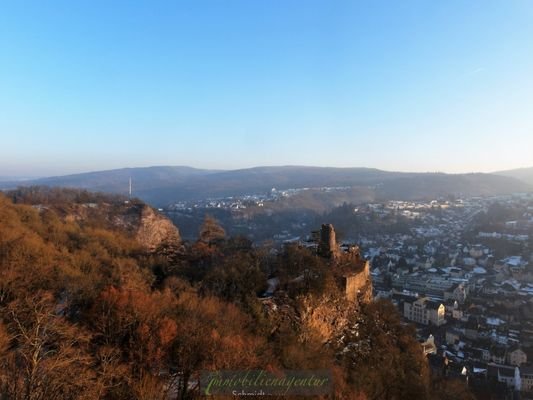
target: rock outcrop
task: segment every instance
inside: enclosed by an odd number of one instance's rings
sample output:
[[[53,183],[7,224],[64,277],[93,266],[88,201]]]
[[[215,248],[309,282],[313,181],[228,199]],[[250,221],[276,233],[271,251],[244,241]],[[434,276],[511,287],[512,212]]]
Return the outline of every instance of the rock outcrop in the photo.
[[[140,214],[139,222],[136,234],[136,239],[146,248],[152,252],[162,248],[173,248],[177,249],[181,243],[181,240],[179,232],[176,226],[167,218],[163,216],[147,205],[143,205]]]
[[[358,311],[358,307],[355,303],[350,302],[345,299],[330,297],[323,297],[318,299],[307,298],[303,302],[300,317],[302,325],[301,331],[308,336],[312,336],[324,343],[331,341],[346,329],[349,325],[351,320]],[[312,337],[302,337],[303,341]]]
[[[181,245],[181,238],[178,228],[165,216],[159,213],[148,205],[137,200],[131,201],[98,194],[87,194],[89,200],[84,202],[66,201],[49,202],[44,204],[33,204],[33,207],[43,212],[50,209],[66,221],[89,225],[93,227],[114,230],[119,230],[128,234],[139,242],[149,252],[157,252],[163,255],[168,255],[177,251]],[[64,189],[65,196],[71,194],[72,190]]]

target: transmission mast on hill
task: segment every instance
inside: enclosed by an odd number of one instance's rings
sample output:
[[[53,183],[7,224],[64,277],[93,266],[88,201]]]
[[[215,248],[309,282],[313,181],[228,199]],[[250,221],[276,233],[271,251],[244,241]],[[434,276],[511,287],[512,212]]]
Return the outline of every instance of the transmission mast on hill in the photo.
[[[132,192],[132,179],[130,175],[129,182],[129,200],[131,200]]]

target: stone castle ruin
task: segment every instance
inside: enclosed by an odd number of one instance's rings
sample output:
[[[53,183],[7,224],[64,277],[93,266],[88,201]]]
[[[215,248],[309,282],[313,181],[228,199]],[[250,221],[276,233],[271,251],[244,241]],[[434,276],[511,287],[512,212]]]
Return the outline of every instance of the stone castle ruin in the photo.
[[[346,298],[350,301],[360,303],[369,303],[372,299],[372,283],[370,275],[369,262],[361,256],[359,247],[355,245],[339,245],[336,240],[336,235],[333,225],[329,224],[322,224],[320,232],[313,232],[313,236],[317,242],[317,254],[322,257],[330,260],[332,266],[338,273],[344,287]]]
[[[286,324],[301,326],[300,340],[319,339],[325,344],[338,339],[352,326],[353,316],[359,312],[362,305],[372,302],[372,283],[369,268],[369,262],[362,257],[359,247],[355,245],[338,245],[334,227],[330,224],[323,224],[320,230],[312,232],[312,239],[298,245],[314,251],[317,257],[322,258],[329,267],[336,285],[330,289],[336,293],[327,291],[321,295],[315,296],[301,296],[301,303],[297,303],[291,300],[289,296],[283,289],[274,294],[279,283],[279,278],[273,276],[268,282],[270,288],[261,299],[269,315],[275,316],[278,326]],[[288,283],[295,286],[298,278]]]

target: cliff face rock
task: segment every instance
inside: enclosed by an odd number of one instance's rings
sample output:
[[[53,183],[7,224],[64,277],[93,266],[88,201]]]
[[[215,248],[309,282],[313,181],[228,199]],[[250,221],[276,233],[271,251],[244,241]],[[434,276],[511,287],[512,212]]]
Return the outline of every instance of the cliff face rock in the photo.
[[[178,228],[166,217],[156,212],[152,207],[140,202],[134,202],[113,200],[115,201],[108,201],[60,204],[32,205],[42,211],[52,209],[66,221],[90,225],[94,227],[121,231],[136,239],[145,249],[151,252],[157,251],[164,255],[168,255],[178,250],[181,245],[181,238]]]
[[[147,250],[152,252],[156,251],[163,256],[172,257],[181,249],[181,237],[178,229],[169,219],[158,213],[152,208],[138,199],[130,199],[122,196],[99,193],[92,193],[77,189],[41,187],[33,187],[29,188],[22,188],[6,193],[14,203],[30,205],[40,213],[52,212],[52,218],[58,218],[64,221],[95,229],[103,229],[113,231],[135,239]]]
[[[181,238],[178,229],[170,220],[154,211],[151,207],[144,205],[141,210],[139,223],[135,238],[151,252],[164,247],[178,248],[181,242]]]
[[[302,337],[303,340],[310,339],[312,335],[316,339],[324,343],[329,342],[343,332],[350,325],[350,318],[358,313],[358,307],[355,303],[350,302],[345,299],[329,297],[323,297],[319,299],[305,299],[303,302],[300,316],[302,325],[302,331],[307,337]]]
[[[284,291],[278,291],[273,297],[262,301],[267,316],[273,328],[271,334],[277,334],[282,336],[287,332],[298,332],[298,337],[301,342],[319,342],[325,344],[337,343],[340,337],[350,330],[360,311],[360,305],[345,299],[342,295],[334,296],[323,295],[317,298],[311,295],[296,299],[290,298]]]

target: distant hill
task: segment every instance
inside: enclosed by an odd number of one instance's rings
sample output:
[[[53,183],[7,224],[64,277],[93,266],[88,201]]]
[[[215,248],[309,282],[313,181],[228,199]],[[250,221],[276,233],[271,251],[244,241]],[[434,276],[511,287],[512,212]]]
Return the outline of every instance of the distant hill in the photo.
[[[426,174],[418,174],[411,176],[402,177],[385,183],[377,189],[377,197],[383,199],[404,199],[408,200],[421,199],[427,199],[452,195],[467,196],[485,196],[523,192],[528,192],[533,190],[533,186],[527,184],[515,178],[481,173],[459,174],[441,174],[430,173]]]
[[[494,172],[494,174],[513,178],[518,179],[528,184],[533,185],[533,167],[529,167],[531,168],[524,168],[502,171]]]
[[[83,173],[61,176],[49,177],[23,181],[17,180],[4,182],[0,182],[0,189],[12,189],[21,186],[32,186],[37,185],[42,186],[79,188],[88,189],[92,191],[105,192],[127,195],[129,188],[129,180],[131,177],[133,184],[133,188],[136,193],[149,191],[158,190],[167,186],[174,186],[182,184],[190,179],[220,171],[197,169],[191,167],[181,166],[153,166],[155,167],[135,168],[126,168]]]
[[[368,198],[368,190],[374,193],[371,197],[378,200],[395,199],[429,199],[441,196],[456,195],[474,196],[479,195],[491,195],[530,191],[533,187],[512,177],[490,174],[460,174],[391,172],[368,168],[336,168],[295,166],[261,167],[227,171],[205,170],[180,166],[176,167],[165,166],[161,167],[128,168],[79,174],[0,184],[3,189],[21,186],[40,185],[82,188],[97,191],[127,194],[129,177],[133,178],[133,195],[155,205],[164,205],[177,201],[269,192],[274,187],[278,189],[313,187],[354,187],[365,188],[365,198]],[[354,198],[355,203],[360,199]]]

